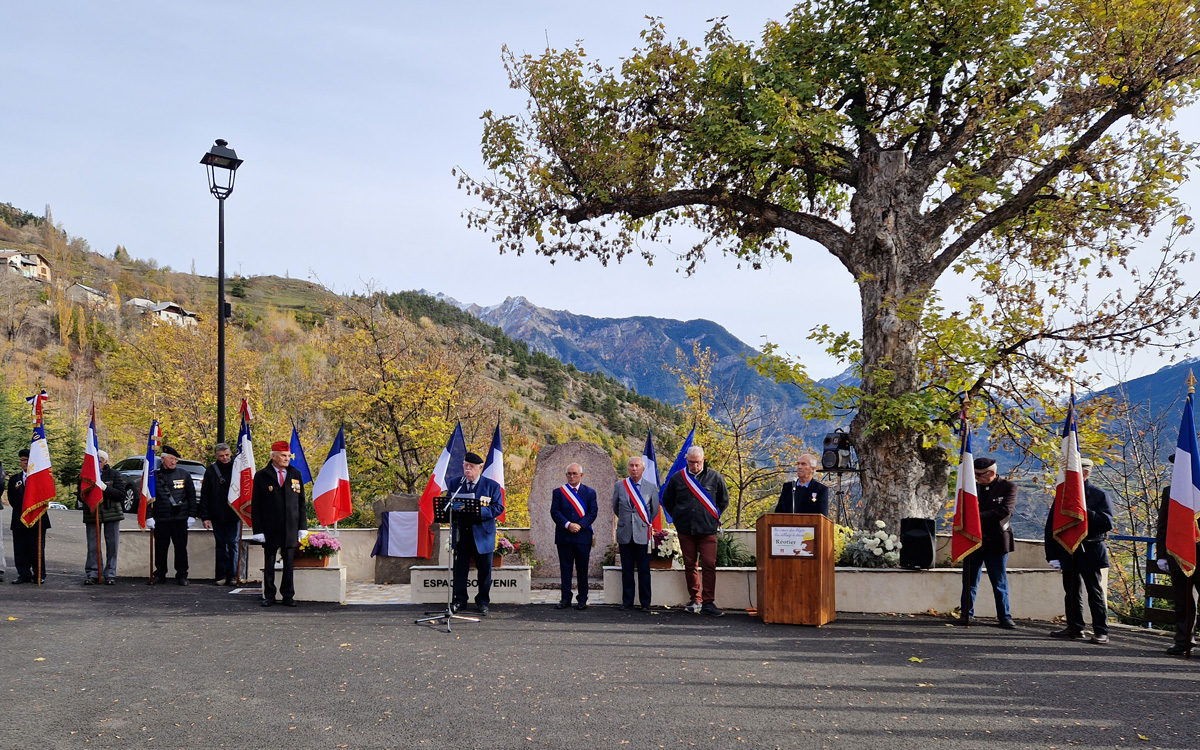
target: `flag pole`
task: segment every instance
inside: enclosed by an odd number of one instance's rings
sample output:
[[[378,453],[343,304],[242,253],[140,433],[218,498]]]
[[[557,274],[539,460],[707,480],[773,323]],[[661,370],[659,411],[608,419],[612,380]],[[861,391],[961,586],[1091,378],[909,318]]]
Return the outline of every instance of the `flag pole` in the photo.
[[[243,527],[241,519],[239,515],[238,521],[234,559],[234,577],[235,585],[240,586],[242,582],[241,572],[242,558],[242,537]]]
[[[100,542],[101,538],[100,529],[99,505],[94,512],[96,535],[96,551],[97,573],[97,581],[103,583],[103,568],[100,547]]]
[[[38,521],[37,544],[37,561],[36,565],[37,575],[37,585],[41,587],[44,576],[43,556],[44,552],[43,547],[43,526],[42,521],[44,516],[47,511],[43,511],[42,515],[39,516]]]
[[[154,581],[153,570],[154,572],[154,532],[151,528],[150,532],[151,534],[149,548],[149,566],[148,585],[153,585]]]

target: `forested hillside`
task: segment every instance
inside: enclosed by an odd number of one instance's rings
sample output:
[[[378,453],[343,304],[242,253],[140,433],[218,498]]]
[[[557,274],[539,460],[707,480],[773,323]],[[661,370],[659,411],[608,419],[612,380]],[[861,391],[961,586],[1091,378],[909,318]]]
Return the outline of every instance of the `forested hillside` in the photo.
[[[509,337],[452,306],[413,292],[340,296],[308,281],[265,276],[227,280],[232,316],[227,332],[226,440],[236,439],[238,400],[250,400],[259,464],[265,463],[268,442],[286,438],[296,424],[315,470],[340,425],[345,425],[358,513],[377,497],[392,491],[419,492],[455,422],[462,421],[469,448],[483,453],[498,421],[503,430],[511,524],[523,524],[533,458],[540,446],[578,438],[602,444],[618,462],[641,448],[646,429],[653,425],[660,452],[673,452],[681,440],[680,411],[635,393],[603,374],[586,374]],[[0,213],[0,250],[41,254],[54,272],[49,285],[0,269],[0,387],[0,462],[15,467],[17,450],[28,443],[29,420],[23,398],[44,387],[51,399],[46,420],[61,498],[68,500],[78,475],[88,409],[96,403],[100,444],[116,459],[143,452],[151,419],[160,419],[165,440],[187,457],[209,461],[216,438],[216,280],[131,257],[122,246],[102,255],[46,218],[5,205]],[[193,329],[151,320],[124,303],[133,298],[174,302],[200,316]],[[106,294],[106,301],[80,298],[76,282]]]

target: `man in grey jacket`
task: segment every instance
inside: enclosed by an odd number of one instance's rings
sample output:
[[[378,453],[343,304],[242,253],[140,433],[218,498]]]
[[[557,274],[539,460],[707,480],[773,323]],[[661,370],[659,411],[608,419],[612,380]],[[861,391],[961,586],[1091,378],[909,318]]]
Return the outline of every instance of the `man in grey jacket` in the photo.
[[[725,613],[715,606],[716,557],[716,534],[720,527],[720,515],[729,504],[729,494],[723,478],[715,470],[705,467],[704,449],[694,444],[686,453],[686,467],[668,478],[662,497],[662,505],[673,521],[678,534],[685,570],[685,577],[691,602],[684,608],[688,613],[721,616]]]
[[[622,610],[628,610],[633,606],[635,590],[635,568],[637,573],[637,590],[642,611],[651,611],[651,582],[649,545],[650,524],[659,512],[657,489],[654,484],[644,478],[645,464],[639,455],[628,460],[628,478],[618,481],[613,487],[612,506],[618,521],[616,535],[621,559],[622,577]]]

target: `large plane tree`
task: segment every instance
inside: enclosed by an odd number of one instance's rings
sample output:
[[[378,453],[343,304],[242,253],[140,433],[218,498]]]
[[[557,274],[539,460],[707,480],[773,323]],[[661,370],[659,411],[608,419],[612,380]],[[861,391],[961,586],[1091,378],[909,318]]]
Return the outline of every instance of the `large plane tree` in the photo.
[[[517,114],[486,113],[482,150],[487,174],[460,178],[483,204],[466,216],[507,252],[619,261],[634,252],[648,260],[678,226],[702,237],[679,255],[689,273],[711,252],[732,254],[752,267],[825,249],[850,272],[860,293],[861,339],[845,321],[829,320],[813,334],[859,368],[852,426],[871,517],[932,516],[944,502],[951,465],[946,438],[962,392],[993,417],[998,429],[1033,436],[1030,395],[1070,381],[1080,362],[1098,350],[1120,351],[1177,340],[1196,307],[1178,272],[1191,256],[1179,240],[1192,226],[1175,196],[1194,153],[1173,129],[1173,117],[1196,96],[1200,19],[1192,0],[807,0],[781,22],[768,23],[758,44],[738,42],[718,19],[700,46],[669,38],[664,23],[652,18],[638,47],[614,69],[589,60],[582,46],[522,56],[504,52],[512,86],[527,93],[527,111]],[[955,312],[947,312],[935,285],[950,272],[977,291]],[[803,380],[803,369],[767,359],[763,368]]]

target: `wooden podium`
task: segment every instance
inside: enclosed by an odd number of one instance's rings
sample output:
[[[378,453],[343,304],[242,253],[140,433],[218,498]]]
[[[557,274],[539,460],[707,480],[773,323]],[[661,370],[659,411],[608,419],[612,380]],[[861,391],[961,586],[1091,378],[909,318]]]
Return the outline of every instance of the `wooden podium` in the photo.
[[[834,548],[834,524],[825,516],[818,514],[769,513],[761,517],[756,525],[757,587],[757,606],[763,623],[782,623],[820,626],[836,619],[833,552]]]

